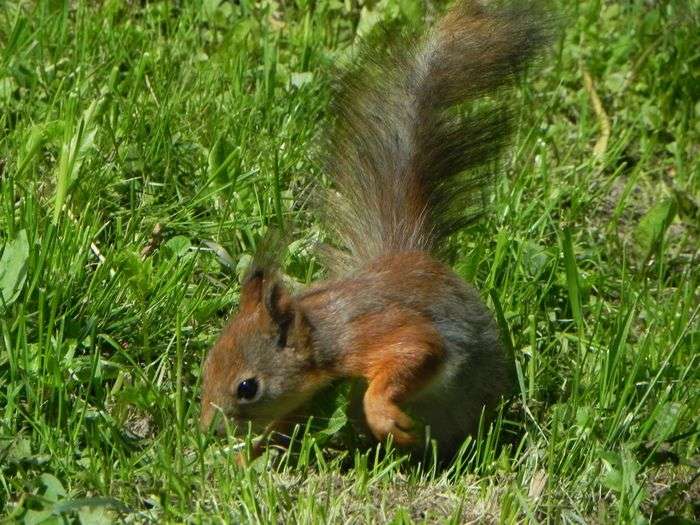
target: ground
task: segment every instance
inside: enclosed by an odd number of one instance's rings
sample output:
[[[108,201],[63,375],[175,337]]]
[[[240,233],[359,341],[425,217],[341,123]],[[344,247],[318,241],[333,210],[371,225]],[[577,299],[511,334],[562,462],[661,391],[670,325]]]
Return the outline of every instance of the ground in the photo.
[[[499,319],[503,337],[512,347],[519,377],[517,394],[493,427],[464,448],[462,459],[446,470],[408,462],[399,454],[347,449],[326,437],[344,425],[342,413],[301,439],[293,454],[268,456],[244,470],[233,462],[234,441],[210,439],[196,429],[202,358],[238,299],[238,279],[264,229],[283,217],[296,223],[296,236],[284,261],[285,273],[303,283],[324,274],[311,248],[323,233],[317,218],[304,207],[304,190],[311,180],[325,182],[317,161],[336,66],[352,55],[357,38],[387,21],[411,26],[434,18],[443,5],[409,0],[353,1],[59,2],[0,2],[0,439],[0,513],[10,522],[326,522],[638,522],[691,523],[699,521],[700,328],[698,324],[700,265],[700,4],[695,0],[546,2],[554,17],[552,45],[508,96],[517,109],[516,129],[484,221],[455,239],[457,272],[475,284]]]

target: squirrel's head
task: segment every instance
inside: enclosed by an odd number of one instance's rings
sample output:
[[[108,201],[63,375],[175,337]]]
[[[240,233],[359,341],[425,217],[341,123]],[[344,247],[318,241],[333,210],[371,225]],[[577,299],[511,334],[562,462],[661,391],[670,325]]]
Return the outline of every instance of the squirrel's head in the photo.
[[[230,418],[234,423],[246,425],[249,421],[255,430],[261,430],[269,423],[282,418],[301,405],[313,394],[319,383],[317,370],[314,363],[311,340],[312,330],[302,310],[277,278],[265,271],[253,269],[243,282],[239,311],[230,321],[209,353],[203,367],[201,426],[208,429],[219,412],[217,431],[224,429],[224,418]]]

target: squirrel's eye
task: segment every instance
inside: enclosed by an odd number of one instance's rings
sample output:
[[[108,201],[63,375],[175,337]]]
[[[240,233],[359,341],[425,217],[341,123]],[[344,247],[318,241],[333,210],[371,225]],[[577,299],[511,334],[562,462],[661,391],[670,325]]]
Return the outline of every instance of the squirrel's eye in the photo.
[[[252,400],[256,397],[258,390],[258,381],[254,378],[250,378],[244,380],[239,383],[237,390],[237,395],[240,400],[248,401]]]

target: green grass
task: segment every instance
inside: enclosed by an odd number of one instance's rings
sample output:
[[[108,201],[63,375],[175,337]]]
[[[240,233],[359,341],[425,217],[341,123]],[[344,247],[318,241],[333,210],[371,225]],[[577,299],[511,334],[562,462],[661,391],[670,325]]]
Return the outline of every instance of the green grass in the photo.
[[[103,2],[0,2],[0,488],[0,515],[27,523],[131,521],[388,522],[540,521],[689,523],[699,519],[700,326],[698,320],[700,272],[700,4],[696,1],[556,2],[564,29],[540,64],[519,82],[515,95],[520,108],[516,135],[487,220],[458,239],[457,271],[476,284],[505,324],[518,367],[519,393],[494,430],[467,448],[461,462],[445,472],[406,463],[401,455],[323,448],[319,433],[305,435],[295,453],[242,470],[231,461],[233,442],[212,440],[196,431],[201,359],[238,299],[238,274],[268,224],[292,217],[300,230],[285,260],[285,272],[303,283],[323,275],[310,249],[320,230],[315,218],[299,207],[306,184],[323,176],[314,162],[314,145],[327,114],[333,65],[350,54],[355,36],[382,18],[413,22],[434,9],[412,1],[352,2],[220,2],[145,3],[110,0]],[[605,114],[593,109],[596,96]],[[163,238],[151,234],[160,223]]]

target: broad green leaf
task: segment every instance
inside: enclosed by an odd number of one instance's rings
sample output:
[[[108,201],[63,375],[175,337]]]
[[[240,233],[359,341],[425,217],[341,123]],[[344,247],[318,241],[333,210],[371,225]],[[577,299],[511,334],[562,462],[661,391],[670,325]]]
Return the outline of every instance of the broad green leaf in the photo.
[[[191,242],[187,237],[183,236],[174,236],[165,243],[164,245],[171,253],[177,257],[183,256],[188,250],[191,246]]]
[[[294,87],[298,88],[312,81],[313,79],[313,72],[292,72],[290,76],[290,85]]]
[[[108,510],[103,507],[83,507],[78,513],[79,520],[81,525],[108,525],[114,522]]]
[[[26,280],[27,263],[29,252],[26,230],[21,230],[15,239],[7,243],[0,258],[0,304],[8,305],[14,302],[18,297]]]
[[[49,500],[55,502],[66,495],[66,491],[63,486],[61,482],[53,475],[49,473],[43,473],[41,476],[41,481],[46,489],[44,493],[44,497]]]
[[[343,429],[348,422],[348,416],[347,414],[350,403],[351,387],[351,382],[341,382],[327,390],[321,395],[315,397],[312,403],[314,418],[313,429],[318,437],[322,442],[329,439]]]
[[[113,509],[123,513],[129,512],[129,508],[120,501],[109,497],[94,497],[90,498],[80,498],[68,500],[63,500],[54,504],[52,508],[53,513],[57,515],[75,512],[77,511],[79,522],[84,525],[106,525],[114,522],[114,517],[111,511]]]
[[[325,427],[319,433],[319,434],[330,437],[340,431],[348,422],[348,418],[346,413],[347,409],[347,404],[344,402],[338,404],[333,412],[325,423]]]
[[[61,523],[61,519],[50,510],[33,510],[29,509],[25,514],[22,521],[23,525],[49,525]]]
[[[32,456],[31,443],[28,438],[18,436],[7,444],[4,439],[0,442],[0,459],[8,462],[9,463],[16,463],[21,461],[30,459]]]
[[[537,277],[549,261],[550,255],[545,247],[534,241],[526,240],[522,246],[522,255],[523,265],[530,276]]]
[[[217,257],[219,263],[228,268],[234,268],[241,279],[247,270],[249,264],[253,258],[247,255],[242,256],[237,265],[226,249],[219,244],[213,241],[204,241],[204,243]]]
[[[79,498],[61,501],[53,506],[54,512],[61,513],[84,509],[114,509],[125,513],[131,510],[123,503],[119,500],[109,497],[97,497]]]
[[[622,491],[623,485],[623,475],[618,469],[612,469],[604,475],[602,479],[603,485],[608,488],[618,493]]]
[[[661,201],[656,204],[643,216],[634,232],[634,237],[640,252],[644,254],[648,257],[650,253],[658,244],[675,216],[677,208],[675,199],[668,198]]]

